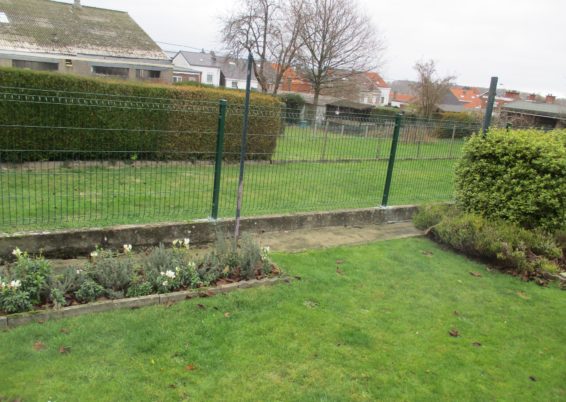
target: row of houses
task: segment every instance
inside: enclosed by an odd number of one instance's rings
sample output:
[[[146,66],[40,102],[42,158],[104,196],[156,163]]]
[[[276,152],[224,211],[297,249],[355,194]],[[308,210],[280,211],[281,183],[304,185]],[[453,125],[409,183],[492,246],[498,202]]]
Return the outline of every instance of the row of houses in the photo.
[[[0,66],[46,71],[57,71],[76,75],[136,80],[165,83],[196,82],[221,87],[245,89],[246,71],[246,61],[203,51],[164,52],[126,12],[85,6],[78,0],[71,4],[48,0],[0,0]],[[340,76],[325,91],[324,95],[344,98],[362,105],[378,106],[389,104],[390,88],[376,72],[355,74],[339,72]],[[292,68],[286,72],[281,84],[281,90],[312,95],[312,87]],[[250,84],[253,89],[259,89],[259,84],[255,76]]]
[[[48,0],[0,0],[0,66],[46,71],[57,71],[71,74],[166,83],[181,82],[197,82],[220,87],[245,89],[246,61],[203,51],[164,52],[126,12],[83,6],[79,0],[71,4]],[[315,115],[320,115],[325,110],[365,111],[375,107],[388,105],[403,108],[414,101],[408,82],[394,82],[390,87],[377,72],[354,73],[346,71],[336,71],[331,83],[323,89]],[[553,95],[542,98],[532,94],[525,97],[517,91],[499,92],[496,98],[496,111],[509,120],[547,127],[566,127],[566,107],[556,104]],[[484,111],[487,101],[487,91],[481,88],[454,86],[438,106],[439,111],[456,112]],[[300,93],[308,106],[314,103],[313,88],[298,70],[291,68],[285,72],[279,88],[281,92]],[[259,82],[254,78],[251,83],[253,89],[259,89]]]

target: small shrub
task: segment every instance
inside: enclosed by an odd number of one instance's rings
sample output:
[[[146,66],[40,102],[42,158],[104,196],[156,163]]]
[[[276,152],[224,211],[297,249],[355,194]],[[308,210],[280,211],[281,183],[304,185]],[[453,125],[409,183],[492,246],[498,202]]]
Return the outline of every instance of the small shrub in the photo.
[[[0,310],[4,311],[5,313],[10,314],[24,312],[29,311],[33,309],[33,304],[31,300],[30,293],[26,291],[24,291],[20,288],[11,286],[4,284],[0,284]]]
[[[244,234],[242,238],[240,256],[240,273],[243,278],[247,279],[251,279],[255,277],[256,271],[261,265],[262,259],[262,252],[260,247],[258,243],[248,234]]]
[[[51,289],[55,288],[59,290],[63,295],[71,295],[79,289],[82,284],[86,279],[86,275],[84,270],[79,269],[75,268],[67,268],[62,273],[58,275],[54,275],[50,278],[49,285]]]
[[[56,309],[66,305],[67,303],[64,292],[61,290],[57,288],[52,288],[50,292],[50,299]]]
[[[423,230],[429,229],[439,223],[446,215],[454,213],[456,207],[452,205],[442,204],[433,204],[431,205],[426,205],[419,208],[419,209],[413,217],[413,222],[418,229]]]
[[[176,273],[178,267],[184,267],[188,262],[186,248],[174,246],[174,248],[168,249],[161,243],[158,247],[154,248],[145,260],[143,264],[143,275],[147,281],[151,283],[155,289],[160,289],[165,290],[169,289],[172,283],[171,278],[167,279],[165,274],[168,272]],[[166,286],[163,285],[164,282],[168,282]]]
[[[14,277],[21,281],[21,290],[29,293],[30,300],[35,306],[46,302],[49,294],[48,281],[52,271],[49,262],[42,257],[32,258],[26,252],[22,252],[16,248],[13,253],[17,259],[14,268]]]
[[[91,279],[88,279],[83,282],[81,286],[75,294],[77,300],[82,303],[86,303],[95,301],[99,297],[105,294],[105,289],[100,285]]]
[[[105,289],[117,292],[125,291],[131,282],[134,271],[134,261],[128,256],[120,257],[110,251],[102,250],[98,250],[98,257],[94,258],[92,262],[87,268],[88,275]]]
[[[147,282],[143,282],[141,283],[135,283],[130,286],[126,294],[126,297],[138,297],[150,295],[154,293],[154,289],[151,283]]]
[[[562,251],[556,244],[552,236],[542,231],[530,231],[508,222],[493,220],[489,220],[478,215],[467,213],[459,213],[443,217],[441,221],[431,228],[431,234],[436,240],[470,256],[486,259],[498,263],[506,268],[510,268],[519,273],[534,274],[545,272],[555,273],[559,270],[558,261],[562,256]]]
[[[566,131],[545,132],[537,130],[491,130],[485,138],[480,135],[473,135],[464,147],[464,155],[456,170],[456,196],[458,205],[465,211],[480,214],[490,219],[501,219],[515,223],[527,229],[540,228],[551,231],[561,228],[566,220]]]

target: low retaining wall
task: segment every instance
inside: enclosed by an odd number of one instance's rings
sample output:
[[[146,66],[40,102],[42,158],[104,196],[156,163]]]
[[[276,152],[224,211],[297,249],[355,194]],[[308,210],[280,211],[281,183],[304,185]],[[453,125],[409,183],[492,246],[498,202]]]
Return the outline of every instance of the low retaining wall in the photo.
[[[198,245],[208,244],[214,241],[216,232],[233,233],[235,223],[234,219],[223,219],[215,222],[207,220],[153,224],[116,226],[107,228],[96,228],[47,232],[16,233],[0,236],[0,258],[11,259],[13,250],[17,247],[32,254],[41,252],[48,258],[70,258],[87,255],[98,245],[110,249],[121,249],[124,244],[130,244],[135,247],[147,247],[170,243],[175,239],[190,237],[191,244]],[[356,226],[402,222],[410,219],[417,210],[417,206],[396,206],[398,207],[376,208],[308,213],[242,218],[241,223],[241,233],[260,233],[286,230],[309,229],[334,226]]]

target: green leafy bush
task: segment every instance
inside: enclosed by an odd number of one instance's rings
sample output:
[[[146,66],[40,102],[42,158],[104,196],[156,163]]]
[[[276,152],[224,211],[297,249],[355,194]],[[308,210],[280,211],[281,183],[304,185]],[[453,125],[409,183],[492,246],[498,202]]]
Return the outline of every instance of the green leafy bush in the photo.
[[[491,130],[485,138],[480,135],[473,135],[464,147],[464,155],[456,169],[456,196],[458,205],[466,211],[477,213],[492,219],[502,219],[516,223],[525,228],[541,228],[547,230],[554,230],[563,226],[566,219],[566,131],[543,132],[536,130]]]
[[[429,234],[435,240],[469,256],[495,262],[503,267],[525,274],[555,273],[560,270],[559,261],[563,257],[563,253],[553,236],[540,230],[528,230],[520,227],[513,223],[485,218],[479,215],[451,210],[446,215],[439,214],[438,209],[421,209],[417,219],[421,222],[434,223],[429,228]]]
[[[479,132],[481,128],[481,119],[482,115],[480,113],[466,112],[444,112],[439,115],[439,120],[436,125],[436,135],[441,138],[451,138],[453,134],[455,138],[462,138],[471,136],[471,135]]]
[[[18,287],[11,286],[8,284],[2,283],[4,284],[0,284],[0,310],[1,310],[9,314],[30,311],[33,307],[29,292],[24,291]]]
[[[0,120],[6,124],[0,137],[0,149],[13,151],[1,153],[2,162],[18,162],[52,160],[153,160],[157,159],[184,160],[213,159],[216,145],[216,132],[219,99],[227,99],[229,107],[226,122],[225,159],[236,159],[239,155],[243,117],[244,94],[239,91],[214,88],[109,81],[57,73],[36,72],[18,69],[0,68],[0,86],[12,88],[8,91],[14,99],[0,101]],[[250,135],[248,141],[248,158],[269,160],[273,154],[282,125],[280,100],[276,97],[255,93],[251,96],[251,110],[249,124],[250,133],[263,135]]]
[[[423,230],[429,229],[439,223],[447,215],[457,213],[457,209],[456,206],[447,204],[433,204],[420,207],[413,217],[413,222],[418,229]]]
[[[82,283],[80,288],[75,292],[75,297],[79,302],[86,303],[96,301],[97,298],[103,296],[106,290],[100,285],[91,279],[87,279]]]
[[[48,284],[48,280],[51,274],[51,267],[48,261],[41,256],[37,258],[30,257],[26,252],[22,252],[16,248],[13,253],[17,257],[12,276],[21,282],[21,287],[22,291],[29,293],[29,297],[32,303],[38,305],[47,301],[49,293]]]

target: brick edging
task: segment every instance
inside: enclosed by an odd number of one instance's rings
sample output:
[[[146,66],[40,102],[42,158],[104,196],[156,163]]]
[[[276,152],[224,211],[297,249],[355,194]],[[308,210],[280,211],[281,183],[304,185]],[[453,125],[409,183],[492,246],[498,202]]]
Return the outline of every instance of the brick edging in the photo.
[[[49,320],[79,316],[84,314],[108,311],[121,309],[138,308],[147,306],[173,303],[194,298],[212,296],[218,294],[231,292],[240,289],[274,285],[280,283],[290,283],[293,278],[286,276],[277,277],[236,282],[217,286],[211,288],[195,289],[164,294],[156,294],[146,296],[105,301],[65,307],[58,310],[41,310],[4,316],[0,316],[0,330],[4,330],[31,323],[43,323]]]

